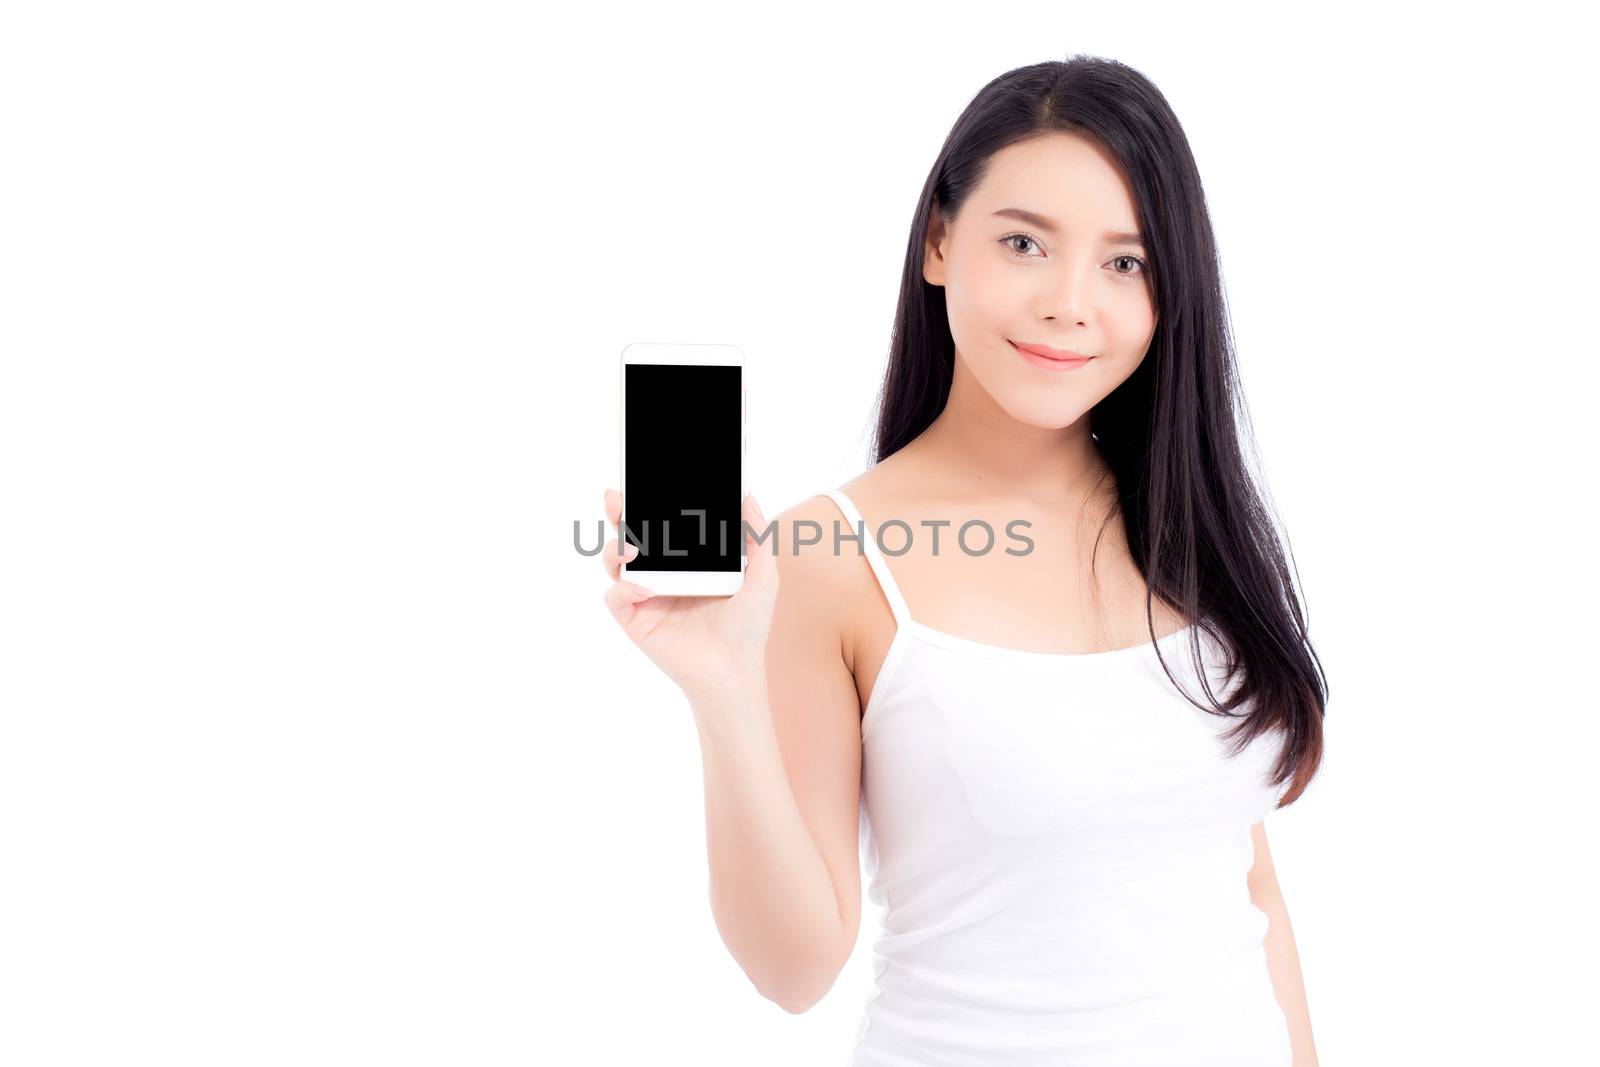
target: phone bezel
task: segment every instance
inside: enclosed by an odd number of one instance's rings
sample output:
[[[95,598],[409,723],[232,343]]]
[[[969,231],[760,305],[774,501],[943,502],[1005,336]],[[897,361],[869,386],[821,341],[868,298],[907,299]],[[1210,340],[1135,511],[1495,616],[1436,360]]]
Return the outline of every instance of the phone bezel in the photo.
[[[723,344],[636,342],[625,346],[620,353],[618,374],[619,384],[619,438],[622,444],[619,466],[619,490],[623,495],[623,511],[618,519],[625,522],[627,497],[626,472],[627,449],[626,432],[626,367],[631,364],[646,364],[688,366],[734,366],[740,369],[740,506],[747,492],[745,461],[747,450],[746,421],[747,375],[744,354],[738,346]],[[736,594],[742,586],[748,558],[742,550],[742,523],[738,534],[741,545],[739,570],[733,571],[670,571],[634,569],[625,560],[621,566],[621,577],[644,586],[657,595],[676,596],[723,596]],[[617,534],[621,544],[620,525]]]

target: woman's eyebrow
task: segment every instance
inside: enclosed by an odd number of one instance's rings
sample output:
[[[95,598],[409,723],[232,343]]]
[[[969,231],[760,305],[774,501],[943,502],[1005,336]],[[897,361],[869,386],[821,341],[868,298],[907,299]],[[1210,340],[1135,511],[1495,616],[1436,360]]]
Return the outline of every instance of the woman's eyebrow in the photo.
[[[1004,208],[993,212],[994,216],[1013,218],[1037,227],[1053,235],[1059,232],[1057,224],[1045,216],[1020,208]],[[1111,243],[1136,245],[1143,247],[1142,239],[1137,232],[1105,232],[1104,239]]]

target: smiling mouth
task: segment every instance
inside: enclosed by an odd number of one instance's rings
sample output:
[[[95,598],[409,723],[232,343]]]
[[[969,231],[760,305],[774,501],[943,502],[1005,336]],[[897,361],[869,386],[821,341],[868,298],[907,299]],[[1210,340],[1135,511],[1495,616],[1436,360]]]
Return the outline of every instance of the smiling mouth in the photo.
[[[1037,359],[1069,366],[1080,365],[1089,361],[1093,357],[1070,351],[1051,348],[1047,346],[1026,344],[1007,340],[1019,352]]]

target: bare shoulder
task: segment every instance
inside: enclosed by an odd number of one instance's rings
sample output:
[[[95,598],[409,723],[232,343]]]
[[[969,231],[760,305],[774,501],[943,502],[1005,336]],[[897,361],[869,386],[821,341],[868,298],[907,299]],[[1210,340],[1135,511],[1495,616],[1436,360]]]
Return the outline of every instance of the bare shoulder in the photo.
[[[920,499],[919,488],[928,484],[931,479],[918,469],[918,461],[909,449],[890,456],[855,477],[841,487],[862,512],[870,514],[881,514],[886,508],[895,509]]]
[[[862,617],[877,608],[875,585],[852,540],[856,530],[833,500],[821,492],[795,502],[772,519],[769,539],[758,550],[776,552],[780,583],[780,613],[789,620],[792,634],[803,628],[812,640],[836,642],[844,661],[853,668]],[[888,459],[839,487],[857,508],[869,516],[880,516],[898,506],[899,496],[910,486]]]
[[[845,571],[832,562],[838,557],[832,550],[834,523],[844,524],[844,517],[837,505],[825,495],[819,493],[796,502],[773,518],[769,540],[761,546],[762,550],[776,553],[779,563],[780,581],[787,582],[791,575],[803,581],[820,583],[825,589],[836,591],[846,579]]]
[[[820,582],[833,594],[859,586],[863,572],[856,551],[835,548],[835,538],[854,537],[854,528],[838,505],[823,492],[797,502],[778,516],[776,522],[780,543],[780,579],[790,572],[804,580]],[[915,490],[916,482],[896,455],[865,471],[839,487],[854,505],[869,518],[901,506]]]
[[[844,520],[837,506],[826,496],[819,494],[804,498],[769,519],[768,530],[754,532],[765,539],[753,550],[772,553],[778,564],[780,592],[779,610],[810,630],[825,630],[835,641],[842,636],[846,619],[844,599],[851,587],[851,576],[832,549],[833,522]]]

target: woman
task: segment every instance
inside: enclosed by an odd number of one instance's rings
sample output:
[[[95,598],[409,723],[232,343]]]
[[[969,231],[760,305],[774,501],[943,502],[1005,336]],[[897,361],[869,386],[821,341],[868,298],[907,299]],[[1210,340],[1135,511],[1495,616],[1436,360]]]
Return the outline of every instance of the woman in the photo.
[[[1295,946],[1260,819],[1303,792],[1320,762],[1325,687],[1276,534],[1244,462],[1236,418],[1237,390],[1212,232],[1192,154],[1168,103],[1145,77],[1116,62],[1081,57],[1019,68],[986,85],[957,121],[926,181],[913,222],[870,470],[786,511],[773,530],[747,497],[747,585],[733,598],[657,598],[619,576],[618,540],[607,543],[608,605],[628,634],[688,695],[704,749],[712,907],[725,942],[761,992],[796,1013],[830,989],[859,934],[861,850],[885,921],[874,946],[877,989],[859,1026],[852,1064],[1313,1064],[1316,1060]],[[621,497],[607,492],[608,518],[619,521]]]

